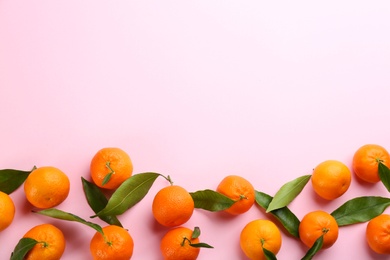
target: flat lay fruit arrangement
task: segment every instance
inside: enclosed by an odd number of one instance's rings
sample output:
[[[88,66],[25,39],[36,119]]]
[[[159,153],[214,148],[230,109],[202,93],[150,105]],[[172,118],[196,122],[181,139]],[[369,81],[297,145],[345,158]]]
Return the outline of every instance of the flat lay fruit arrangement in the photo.
[[[196,210],[200,209],[212,212],[224,211],[232,217],[246,213],[254,204],[271,218],[255,219],[247,223],[243,223],[241,233],[237,234],[240,248],[249,259],[277,259],[277,255],[282,246],[282,233],[289,234],[308,249],[301,259],[311,259],[321,250],[327,250],[337,243],[339,232],[343,227],[359,223],[366,223],[366,233],[363,234],[370,249],[377,254],[390,254],[390,215],[384,213],[390,202],[390,197],[372,196],[362,196],[347,200],[332,212],[327,212],[319,208],[306,214],[301,220],[287,207],[301,192],[306,185],[311,185],[317,195],[327,201],[341,197],[349,188],[354,175],[362,181],[372,183],[381,182],[390,192],[390,155],[384,147],[376,144],[367,144],[354,151],[351,170],[342,161],[332,160],[325,160],[317,165],[311,174],[300,176],[284,184],[272,196],[257,189],[243,176],[229,175],[222,179],[216,188],[189,192],[186,188],[174,183],[173,177],[154,172],[133,173],[133,163],[129,155],[122,149],[109,147],[99,150],[91,160],[90,167],[90,176],[80,176],[85,198],[94,213],[89,220],[79,217],[77,212],[67,212],[57,208],[68,196],[71,184],[67,174],[54,166],[33,167],[30,171],[11,169],[0,169],[0,231],[14,228],[12,224],[15,213],[21,206],[14,204],[9,194],[16,192],[24,192],[26,199],[33,207],[31,214],[41,215],[42,219],[53,218],[63,221],[77,222],[94,230],[90,243],[90,254],[93,259],[131,259],[136,243],[128,230],[121,223],[118,217],[138,203],[146,196],[157,178],[161,178],[166,181],[166,186],[153,195],[152,213],[156,223],[168,229],[161,239],[160,248],[162,258],[169,260],[196,260],[201,250],[222,250],[202,240],[200,226],[190,227],[185,226]],[[60,227],[49,223],[43,223],[25,231],[25,235],[17,243],[9,256],[11,260],[24,259],[60,259],[66,248],[66,239]],[[106,225],[102,226],[94,222],[95,217],[101,219]]]

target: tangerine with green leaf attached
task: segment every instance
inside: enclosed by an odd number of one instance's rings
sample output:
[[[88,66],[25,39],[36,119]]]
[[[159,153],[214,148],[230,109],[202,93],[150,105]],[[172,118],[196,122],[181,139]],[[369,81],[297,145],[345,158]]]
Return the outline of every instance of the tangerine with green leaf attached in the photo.
[[[272,221],[263,219],[258,219],[250,222],[245,226],[241,232],[240,237],[240,246],[245,255],[250,259],[255,260],[265,260],[266,258],[264,253],[263,248],[271,252],[275,255],[279,252],[282,242],[282,237],[280,232],[278,228]]]
[[[217,187],[216,191],[226,196],[235,201],[235,202],[232,206],[224,211],[233,215],[237,215],[242,214],[246,212],[254,205],[255,197],[255,192],[254,188],[250,182],[244,178],[240,176],[234,175],[229,175],[222,180]]]
[[[163,256],[164,260],[196,260],[200,252],[200,248],[191,246],[191,244],[199,244],[199,238],[192,238],[193,231],[191,229],[184,227],[177,227],[168,231],[163,237],[160,244],[160,249]]]
[[[0,232],[10,226],[13,221],[15,213],[15,206],[13,202],[13,201],[9,195],[1,191],[0,192]]]
[[[133,165],[131,160],[128,154],[124,150],[117,148],[108,147],[100,150],[96,153],[92,159],[90,166],[90,172],[93,182],[99,187],[104,188],[109,190],[118,188],[122,183],[132,175],[133,169]]]
[[[367,144],[360,147],[355,153],[353,157],[352,166],[354,173],[361,179],[367,182],[376,183],[380,181],[380,178],[378,172],[378,167],[379,161],[388,167],[390,166],[390,156],[387,150],[383,147],[379,145],[373,144]]]
[[[304,216],[300,223],[299,228],[299,235],[300,239],[306,246],[310,248],[314,245],[315,241],[323,235],[323,244],[322,248],[325,249],[331,247],[336,241],[338,237],[338,233],[339,229],[338,225],[334,217],[325,211],[318,210],[309,213]]]
[[[194,202],[191,196],[187,190],[180,186],[174,185],[169,186],[165,187],[158,191],[153,200],[152,207],[152,211],[153,215],[157,222],[164,226],[168,227],[172,227],[181,225],[187,222],[191,217],[193,213],[194,209]]]
[[[390,214],[382,214],[374,218],[369,221],[366,227],[366,240],[370,248],[375,252],[379,254],[390,254]]]

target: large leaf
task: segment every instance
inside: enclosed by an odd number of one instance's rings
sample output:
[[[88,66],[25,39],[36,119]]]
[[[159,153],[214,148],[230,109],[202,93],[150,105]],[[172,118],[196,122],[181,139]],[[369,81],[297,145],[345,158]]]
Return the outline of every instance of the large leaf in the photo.
[[[10,194],[14,191],[21,186],[32,171],[24,171],[12,169],[3,169],[1,170],[0,171],[0,191],[1,191],[5,193]],[[34,166],[33,171],[35,168]]]
[[[194,200],[195,208],[198,208],[213,212],[220,211],[227,209],[232,206],[235,202],[235,201],[224,195],[218,192],[212,190],[206,189],[207,190],[198,191],[190,193],[190,194]]]
[[[390,193],[390,170],[386,165],[381,162],[379,162],[378,167],[378,173],[381,181]]]
[[[58,219],[69,221],[73,221],[81,223],[90,227],[94,229],[100,233],[104,236],[103,232],[102,227],[97,224],[87,221],[71,213],[65,212],[61,210],[50,208],[51,209],[46,209],[38,211],[32,211],[35,213],[39,214]]]
[[[282,207],[284,208],[277,209],[270,212],[269,213],[275,216],[278,220],[286,229],[290,234],[298,238],[299,236],[299,226],[300,222],[298,218],[287,208],[289,207]],[[267,209],[273,197],[265,193],[257,191],[255,191],[255,197],[257,204],[261,206],[262,208]]]
[[[93,217],[100,216],[98,217],[107,216],[115,216],[123,214],[126,211],[142,200],[146,195],[150,189],[157,177],[162,175],[160,174],[151,172],[147,172],[134,175],[122,183],[112,195],[107,204],[106,207],[99,212]]]
[[[318,251],[321,250],[321,249],[323,245],[323,235],[321,235],[315,242],[311,248],[309,249],[305,255],[301,260],[311,260]]]
[[[82,177],[82,183],[85,196],[89,205],[94,212],[97,213],[104,209],[106,206],[108,202],[108,200],[104,194],[100,189],[98,186],[93,183],[88,181]],[[116,225],[122,227],[122,225],[116,216],[99,216],[100,219],[111,225]]]
[[[373,196],[365,196],[352,199],[346,202],[330,214],[336,219],[339,226],[344,226],[368,221],[384,212],[384,211],[390,204],[390,200],[389,198]]]
[[[14,250],[11,255],[10,260],[23,260],[28,252],[39,242],[32,238],[31,238],[25,237],[27,238],[21,238],[18,243],[15,247]]]
[[[312,175],[304,175],[284,184],[278,191],[273,198],[266,211],[267,213],[276,209],[282,208],[282,207],[286,206],[298,196],[305,186],[310,179]]]

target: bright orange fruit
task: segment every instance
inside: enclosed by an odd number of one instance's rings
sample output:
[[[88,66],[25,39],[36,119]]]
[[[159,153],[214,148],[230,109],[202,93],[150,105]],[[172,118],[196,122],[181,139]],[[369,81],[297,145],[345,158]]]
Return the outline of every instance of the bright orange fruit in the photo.
[[[15,212],[15,206],[13,202],[13,201],[9,195],[5,193],[0,191],[0,232],[10,226],[14,218]]]
[[[390,254],[390,215],[386,214],[382,214],[374,218],[368,222],[366,229],[366,240],[370,248],[374,251],[379,254]]]
[[[189,244],[195,244],[199,243],[199,238],[191,239],[193,231],[187,228],[183,227],[177,227],[168,231],[164,236],[161,241],[160,245],[160,249],[163,256],[164,260],[196,260],[200,252],[200,248],[193,247]]]

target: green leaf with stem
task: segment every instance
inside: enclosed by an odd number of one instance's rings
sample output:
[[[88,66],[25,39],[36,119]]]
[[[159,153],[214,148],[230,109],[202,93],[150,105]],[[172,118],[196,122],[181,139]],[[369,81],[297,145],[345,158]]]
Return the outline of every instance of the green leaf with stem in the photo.
[[[278,209],[268,212],[271,214],[280,222],[289,233],[295,237],[299,238],[299,228],[300,222],[298,218],[296,217],[294,213],[292,213],[288,207],[284,207],[279,209]],[[264,209],[267,209],[273,197],[265,193],[259,191],[255,191],[255,197],[256,203]]]
[[[102,227],[97,224],[87,221],[71,213],[66,212],[53,208],[49,208],[51,209],[46,209],[38,211],[32,211],[35,213],[46,216],[62,220],[79,222],[80,223],[88,226],[94,229],[100,233],[104,236],[103,232]]]
[[[0,191],[1,191],[7,194],[10,194],[22,185],[32,171],[36,169],[35,165],[31,171],[24,171],[13,169],[1,169],[0,172]]]
[[[224,195],[218,192],[212,190],[206,189],[207,190],[203,190],[194,192],[190,192],[190,194],[194,201],[195,207],[196,208],[198,208],[213,212],[220,211],[227,209],[232,206],[235,202],[235,201]]]
[[[266,210],[267,214],[269,212],[286,206],[298,196],[305,186],[310,179],[312,175],[304,175],[284,184],[277,192],[270,203],[267,209]]]
[[[195,227],[192,234],[191,239],[194,239],[199,237],[201,233],[200,228],[199,227]]]
[[[363,196],[354,198],[346,202],[330,214],[336,219],[339,226],[345,226],[368,221],[377,216],[383,213],[386,208],[390,205],[390,200],[389,198],[374,196]]]
[[[91,217],[114,216],[120,215],[122,214],[142,200],[146,195],[150,189],[157,177],[161,176],[169,181],[170,177],[166,177],[158,173],[151,172],[147,172],[134,175],[129,178],[122,183],[115,191],[110,198],[105,208],[104,208],[93,216]]]
[[[109,160],[107,163],[106,161],[106,167],[111,171],[106,175],[105,176],[102,182],[102,186],[103,186],[108,183],[112,176],[115,172],[111,167],[110,164]]]
[[[322,234],[315,242],[311,248],[309,249],[305,255],[301,260],[311,260],[318,251],[321,250],[321,249],[323,245],[323,238],[324,234]]]
[[[23,260],[29,251],[39,242],[32,238],[25,237],[27,238],[21,238],[18,243],[15,247],[11,255],[10,260]]]
[[[383,161],[379,161],[378,164],[378,173],[381,181],[389,192],[390,192],[390,170],[386,165],[381,162]]]
[[[96,213],[100,212],[101,210],[105,208],[108,202],[108,200],[104,194],[98,186],[93,183],[88,181],[82,177],[81,177],[83,188],[84,193],[86,197],[88,203],[92,210]],[[116,226],[124,227],[122,225],[116,216],[99,216],[100,219],[111,225],[118,225]]]

